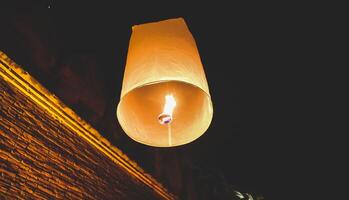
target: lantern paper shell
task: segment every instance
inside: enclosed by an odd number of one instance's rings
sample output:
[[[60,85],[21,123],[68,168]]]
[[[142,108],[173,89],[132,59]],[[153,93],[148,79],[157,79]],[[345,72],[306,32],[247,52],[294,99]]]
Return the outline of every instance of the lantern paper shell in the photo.
[[[120,101],[117,108],[117,117],[121,126],[128,136],[136,141],[150,146],[165,147],[182,145],[190,142],[201,136],[208,128],[211,122],[213,114],[212,104],[207,82],[195,41],[190,32],[183,18],[177,19],[173,19],[133,26],[132,29],[123,81]],[[161,124],[158,119],[164,108],[166,95],[172,95],[176,102],[171,122],[167,124]]]

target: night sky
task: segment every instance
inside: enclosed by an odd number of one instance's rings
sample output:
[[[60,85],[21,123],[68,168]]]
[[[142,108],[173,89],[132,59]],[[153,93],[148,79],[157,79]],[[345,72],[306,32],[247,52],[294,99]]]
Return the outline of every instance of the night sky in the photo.
[[[208,4],[201,2],[193,3],[174,1],[163,1],[155,3],[112,3],[76,1],[43,1],[9,1],[1,12],[2,26],[0,42],[0,49],[60,98],[83,118],[94,126],[104,136],[147,171],[166,184],[172,185],[161,173],[157,175],[159,161],[179,160],[181,168],[199,169],[204,175],[219,177],[238,190],[262,195],[269,199],[284,199],[277,196],[289,194],[290,188],[283,183],[297,179],[291,173],[303,167],[298,155],[302,155],[307,139],[298,133],[302,131],[299,125],[306,122],[298,120],[298,105],[303,96],[295,95],[299,82],[302,67],[299,57],[307,56],[299,39],[304,32],[296,11],[290,9],[289,5],[273,5],[257,3],[218,3]],[[132,25],[178,17],[183,17],[196,41],[208,81],[214,107],[214,114],[211,126],[203,136],[188,145],[166,149],[150,147],[134,142],[124,134],[116,118],[115,111],[120,95],[123,74]]]

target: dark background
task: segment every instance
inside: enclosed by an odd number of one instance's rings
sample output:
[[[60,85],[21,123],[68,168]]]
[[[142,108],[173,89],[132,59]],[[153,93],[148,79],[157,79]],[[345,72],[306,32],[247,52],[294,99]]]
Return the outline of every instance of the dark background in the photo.
[[[100,132],[105,137],[176,194],[183,199],[220,199],[219,193],[228,193],[234,190],[251,193],[257,196],[263,196],[267,199],[284,199],[304,190],[298,183],[303,183],[306,179],[297,172],[306,171],[310,174],[316,173],[304,164],[319,155],[307,146],[311,140],[302,125],[307,123],[307,112],[301,111],[300,106],[307,102],[306,96],[311,89],[305,91],[302,84],[309,73],[305,68],[310,62],[302,59],[310,55],[310,41],[314,39],[308,31],[314,25],[312,16],[303,13],[306,7],[288,4],[237,3],[231,2],[223,3],[216,1],[211,4],[200,2],[194,3],[174,1],[114,3],[98,1],[59,1],[35,0],[19,1],[7,1],[1,9],[0,49],[31,74]],[[116,119],[115,110],[119,99],[130,34],[132,25],[178,17],[183,17],[196,40],[208,81],[214,107],[213,121],[208,131],[196,141],[187,145],[173,148],[153,148],[134,142],[124,134]]]

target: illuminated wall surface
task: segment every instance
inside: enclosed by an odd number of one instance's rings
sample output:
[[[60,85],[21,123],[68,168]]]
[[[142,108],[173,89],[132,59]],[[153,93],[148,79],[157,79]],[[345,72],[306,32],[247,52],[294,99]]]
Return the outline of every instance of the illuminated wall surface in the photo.
[[[51,94],[5,55],[0,51],[0,186],[0,199],[11,199],[15,198],[24,199],[45,199],[49,198],[68,199],[175,199],[172,195],[119,150],[113,146],[88,124],[79,118],[73,111],[62,104],[55,96]]]

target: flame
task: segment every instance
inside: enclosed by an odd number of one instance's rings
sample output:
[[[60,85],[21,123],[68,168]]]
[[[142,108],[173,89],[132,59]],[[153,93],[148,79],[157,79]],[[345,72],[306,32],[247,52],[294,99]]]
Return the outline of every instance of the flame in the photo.
[[[176,103],[176,102],[172,94],[170,95],[166,95],[165,98],[166,102],[165,103],[163,114],[166,114],[171,116],[172,118],[174,107],[175,109]]]
[[[172,121],[172,117],[175,106],[176,108],[176,103],[175,99],[172,94],[165,96],[165,104],[163,110],[163,111],[159,116],[159,120],[160,124],[167,124],[171,122]]]

